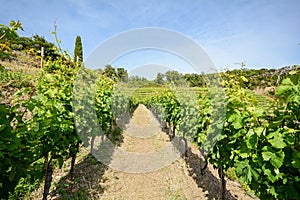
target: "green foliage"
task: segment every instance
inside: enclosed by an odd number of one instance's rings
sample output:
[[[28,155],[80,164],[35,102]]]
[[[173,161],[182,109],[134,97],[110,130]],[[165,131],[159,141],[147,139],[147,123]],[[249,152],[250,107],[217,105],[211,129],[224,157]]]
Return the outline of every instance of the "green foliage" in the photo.
[[[128,73],[126,69],[122,68],[117,68],[117,71],[116,72],[120,82],[126,82],[124,83],[128,82]]]
[[[13,19],[8,26],[4,25],[5,24],[0,24],[0,40],[5,39],[16,39],[14,38],[18,37],[17,29],[18,30],[23,30],[22,23],[18,20],[16,23]]]
[[[44,49],[44,58],[47,60],[54,60],[59,58],[60,57],[56,51],[56,48],[54,44],[50,42],[49,42],[43,37],[36,34],[31,37],[32,38],[26,37],[19,37],[15,39],[15,40],[10,43],[12,43],[11,47],[12,49],[16,49],[12,46],[13,45],[18,48],[15,50],[22,50],[26,52],[30,52],[34,55],[37,56],[41,56],[41,47],[45,48]]]
[[[24,188],[28,184],[41,179],[43,164],[38,167],[35,163],[47,155],[50,155],[49,160],[56,162],[61,166],[63,161],[68,158],[72,147],[79,142],[79,138],[75,131],[71,101],[72,97],[72,82],[76,71],[67,71],[68,67],[62,67],[53,74],[45,72],[40,74],[39,80],[36,85],[37,94],[31,98],[14,104],[11,108],[6,105],[1,105],[1,142],[0,149],[2,161],[0,165],[1,175],[1,198],[8,199],[8,194],[13,192],[21,178],[26,178]],[[31,117],[24,119],[24,113],[31,112]],[[16,77],[12,77],[11,80],[17,81]],[[21,187],[18,187],[17,191],[22,191]],[[18,92],[18,97],[22,93]]]
[[[1,174],[0,183],[0,199],[7,199],[10,193],[14,195],[21,194],[26,192],[20,192],[24,190],[22,190],[20,181],[24,181],[28,184],[28,188],[35,182],[41,180],[42,168],[39,162],[36,162],[38,155],[33,154],[35,150],[35,145],[36,141],[32,139],[34,139],[33,133],[27,130],[28,121],[23,118],[24,114],[28,111],[20,109],[23,105],[18,102],[12,102],[12,107],[4,104],[0,104],[0,117],[1,121],[0,126],[0,156],[1,160],[0,167]],[[15,192],[15,186],[19,186],[17,190]]]
[[[22,70],[20,71],[13,71],[5,69],[6,68],[1,65],[0,66],[0,88],[6,88],[8,87],[13,88],[17,88],[32,87],[32,81],[33,77],[31,76],[25,75]]]
[[[161,86],[164,82],[164,74],[160,73],[157,73],[157,75],[155,81],[157,84],[161,84]]]
[[[16,39],[18,36],[17,30],[23,30],[22,25],[20,21],[15,22],[13,19],[8,26],[4,25],[5,24],[0,24],[0,59],[6,58],[10,58],[12,56],[6,52],[11,50],[10,45],[10,41]]]
[[[13,101],[10,105],[0,104],[0,156],[1,160],[0,167],[0,199],[16,199],[24,197],[40,183],[44,176],[50,180],[46,170],[49,166],[53,167],[56,166],[61,167],[67,158],[76,156],[81,140],[76,132],[74,117],[77,110],[73,110],[74,96],[73,92],[74,81],[78,80],[77,73],[81,66],[77,66],[62,54],[56,54],[53,58],[50,51],[50,57],[36,79],[23,74],[23,71],[17,72],[7,70],[4,66],[0,65],[1,90],[15,88],[21,89],[14,95],[17,97],[24,95],[28,98]],[[100,73],[84,69],[86,73],[85,76],[95,81],[96,89],[95,95],[81,94],[83,98],[87,98],[92,105],[91,107],[97,115],[97,122],[107,135],[116,140],[120,138],[121,129],[115,126],[116,117],[122,117],[124,110],[132,112],[135,105],[129,96],[124,95],[120,93],[113,94],[115,81],[100,75]],[[15,49],[38,48],[48,45],[55,53],[58,52],[57,48],[46,42],[43,38],[36,35],[33,39],[22,37],[16,37],[13,44]],[[125,81],[127,74],[126,70],[120,68],[117,75]],[[25,94],[24,87],[31,87],[35,92],[35,96]],[[90,112],[85,117],[83,123],[90,124]],[[87,138],[83,138],[85,141],[90,139],[87,130]]]
[[[129,79],[127,70],[123,68],[116,68],[116,69],[110,65],[106,65],[103,71],[102,70],[102,75],[104,75],[106,77],[111,79],[112,81],[119,82],[127,83]]]
[[[115,69],[116,68],[114,68],[110,65],[106,65],[104,71],[103,70],[103,75],[109,78],[114,81],[117,81],[118,79],[118,75]]]
[[[151,82],[151,81],[148,80],[144,77],[135,76],[131,76],[128,81],[128,86],[131,87],[138,87],[136,88],[144,87],[152,83]]]
[[[194,73],[190,74],[185,74],[184,76],[185,80],[189,83],[190,87],[202,87],[206,85],[204,78],[205,76],[202,74],[197,74]]]
[[[169,134],[172,134],[172,136],[175,136],[175,130],[178,130],[179,126],[179,124],[182,112],[179,101],[175,94],[171,91],[165,91],[157,95],[151,97],[151,99],[146,102],[146,104],[157,117],[160,122],[160,123],[165,124],[165,122],[168,129],[169,127]]]
[[[238,82],[235,83],[239,84],[243,88],[253,89],[258,88],[264,88],[268,87],[277,86],[286,78],[292,76],[288,73],[291,71],[295,71],[294,72],[299,74],[299,66],[295,65],[293,66],[289,66],[283,67],[279,69],[244,69],[246,68],[240,69],[228,70],[224,73],[222,73],[222,76],[223,80],[228,81],[233,78]],[[242,81],[238,80],[238,79],[243,76],[247,81]]]
[[[270,117],[264,108],[258,106],[257,102],[253,96],[240,86],[239,82],[247,80],[240,77],[240,80],[233,78],[228,81],[223,82],[226,86],[226,116],[223,123],[223,127],[219,129],[220,133],[215,145],[208,154],[209,160],[214,166],[226,170],[234,167],[237,175],[240,180],[248,185],[260,198],[293,199],[299,197],[299,126],[297,126],[299,119],[299,82],[296,84],[289,79],[284,79],[278,89],[278,97],[284,101],[279,102]],[[209,115],[204,114],[203,117],[206,117],[207,126],[203,126],[202,131],[199,135],[200,139],[204,131],[208,132],[212,130],[218,132],[218,127],[211,123]]]
[[[276,93],[277,98],[272,107],[264,106],[256,99],[257,95],[241,87],[250,80],[241,75],[236,76],[233,74],[223,74],[223,76],[229,76],[221,82],[225,87],[225,99],[222,99],[222,90],[212,88],[205,92],[200,94],[198,107],[187,100],[179,104],[178,99],[172,92],[165,92],[153,97],[147,102],[147,106],[155,113],[162,122],[166,122],[184,134],[190,134],[191,138],[202,148],[206,149],[209,162],[213,164],[216,168],[228,171],[240,180],[244,185],[248,185],[250,189],[254,191],[257,196],[263,199],[295,199],[299,197],[300,165],[299,131],[300,95],[300,80],[299,76],[293,76],[297,71],[292,71],[289,78],[283,80]],[[227,110],[222,111],[222,107]]]
[[[78,58],[78,62],[84,62],[83,61],[83,50],[82,46],[81,37],[79,36],[77,36],[75,41],[74,56],[74,63],[75,61],[76,63]]]
[[[166,81],[173,84],[177,86],[184,85],[185,80],[184,79],[182,74],[177,71],[173,70],[174,71],[167,71],[165,74]]]
[[[23,150],[27,148],[21,144],[26,142],[28,138],[19,137],[23,135],[14,130],[11,124],[12,120],[15,118],[16,114],[6,105],[1,104],[0,107],[1,112],[0,113],[1,122],[0,127],[0,156],[1,160],[0,167],[1,174],[0,181],[1,179],[0,186],[0,199],[7,199],[10,192],[14,192],[14,187],[17,185],[18,181],[21,177],[25,175],[25,171],[28,164],[25,164],[22,158],[22,156],[26,155],[26,151]]]
[[[36,149],[40,155],[50,151],[52,156],[57,159],[63,159],[69,156],[69,151],[70,145],[77,143],[79,139],[76,133],[73,118],[72,106],[71,102],[72,98],[72,85],[73,77],[69,75],[69,73],[64,71],[64,72],[53,74],[44,74],[39,78],[39,82],[37,84],[37,95],[28,102],[28,107],[33,108],[33,118],[31,122],[32,128],[39,136],[39,140],[43,141],[43,145]]]
[[[96,94],[95,99],[95,109],[97,116],[99,124],[103,132],[104,133],[108,134],[108,133],[112,128],[113,121],[114,117],[113,118],[112,103],[113,83],[110,79],[103,77],[102,79],[101,77],[97,83],[97,86],[95,94]]]
[[[23,51],[34,56],[41,56],[41,47],[44,47],[44,56],[46,60],[50,60],[49,59],[53,60],[57,59],[61,57],[57,51],[57,49],[54,44],[45,40],[45,38],[40,36],[36,34],[31,37],[23,37],[18,35],[17,30],[23,30],[22,25],[20,21],[14,22],[16,21],[12,21],[9,26],[4,25],[0,23],[0,57],[1,59],[6,58],[10,58],[11,56],[11,50],[22,51]]]
[[[30,199],[30,195],[32,191],[39,188],[40,185],[43,180],[44,166],[43,167],[44,164],[41,159],[39,161],[34,163],[30,165],[30,170],[29,168],[25,176],[21,178],[20,179],[13,192],[10,193],[9,198],[10,200],[21,199]]]

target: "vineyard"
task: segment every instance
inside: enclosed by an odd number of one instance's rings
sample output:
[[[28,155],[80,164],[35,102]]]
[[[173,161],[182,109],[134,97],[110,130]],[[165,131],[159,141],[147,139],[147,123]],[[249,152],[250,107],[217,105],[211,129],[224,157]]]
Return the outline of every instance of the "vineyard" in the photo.
[[[184,106],[172,92],[166,93],[153,97],[147,104],[163,121],[170,130],[171,138],[176,133],[184,137],[187,135],[197,144],[199,148],[207,152],[206,156],[206,160],[212,164],[218,169],[222,184],[222,192],[225,192],[225,187],[224,172],[230,168],[234,167],[236,174],[242,182],[246,183],[255,192],[257,196],[263,199],[269,198],[284,199],[295,199],[299,197],[299,104],[299,72],[294,71],[290,78],[284,79],[281,84],[277,89],[276,98],[265,102],[258,101],[257,96],[239,86],[248,80],[244,76],[236,77],[231,76],[229,82],[223,81],[225,95],[225,99],[219,99],[215,97],[221,93],[214,90],[208,91],[199,95],[199,103],[196,107],[192,104]],[[180,127],[184,127],[183,131]]]
[[[227,176],[231,170],[240,183],[246,185],[259,199],[298,199],[300,194],[300,68],[295,66],[285,73],[272,94],[268,95],[254,93],[253,88],[258,85],[256,75],[247,78],[244,70],[207,75],[202,77],[206,84],[195,87],[178,87],[173,84],[162,84],[158,87],[126,87],[126,81],[121,81],[120,73],[110,77],[105,71],[86,69],[81,62],[74,60],[55,46],[47,43],[49,49],[42,68],[30,69],[7,65],[19,56],[11,50],[9,40],[18,41],[20,45],[23,40],[16,35],[16,30],[22,25],[15,23],[11,28],[0,26],[9,33],[1,38],[0,89],[0,156],[1,160],[0,167],[0,199],[30,199],[31,192],[42,186],[44,200],[48,199],[53,188],[53,174],[56,169],[64,167],[66,162],[70,162],[68,172],[71,182],[76,182],[74,171],[76,167],[76,159],[84,146],[89,148],[90,157],[97,149],[96,138],[106,136],[115,145],[121,145],[127,138],[122,134],[137,108],[143,105],[153,114],[163,132],[161,137],[167,136],[166,140],[171,141],[177,137],[184,142],[186,149],[193,144],[203,159],[199,158],[198,168],[201,174],[208,170],[208,165],[212,165],[218,171],[221,187],[218,198],[225,199]],[[30,48],[33,60],[41,53],[37,49],[24,46],[18,50],[28,55]],[[31,42],[41,42],[41,38],[36,36]],[[181,157],[188,158],[187,151]]]

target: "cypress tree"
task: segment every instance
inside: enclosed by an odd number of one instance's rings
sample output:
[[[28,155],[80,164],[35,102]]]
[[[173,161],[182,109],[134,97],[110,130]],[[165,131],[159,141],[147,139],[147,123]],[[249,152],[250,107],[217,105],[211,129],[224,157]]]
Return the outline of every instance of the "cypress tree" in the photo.
[[[82,46],[81,37],[79,36],[76,37],[74,52],[74,62],[77,62],[77,56],[78,58],[78,62],[82,62],[83,60],[83,53]]]

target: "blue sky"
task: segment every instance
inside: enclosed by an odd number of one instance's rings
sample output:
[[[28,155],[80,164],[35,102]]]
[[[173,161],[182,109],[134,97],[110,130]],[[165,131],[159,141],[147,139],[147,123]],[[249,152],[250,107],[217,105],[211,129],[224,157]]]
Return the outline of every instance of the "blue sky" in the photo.
[[[121,32],[133,29],[147,27],[159,27],[178,31],[198,43],[207,53],[218,68],[239,68],[238,62],[246,61],[247,68],[277,68],[289,65],[300,64],[300,0],[254,0],[250,1],[240,0],[125,0],[60,0],[13,0],[7,1],[1,0],[0,17],[0,23],[8,24],[10,20],[20,20],[23,24],[24,32],[18,32],[22,35],[30,36],[36,33],[53,42],[54,38],[52,34],[55,19],[58,27],[58,36],[62,42],[61,47],[72,54],[76,35],[80,35],[82,39],[85,60],[98,44]],[[165,55],[149,54],[145,51],[145,56],[133,56],[126,58],[124,56],[113,64],[130,69],[134,65],[144,65],[152,62],[165,65],[173,66],[185,64],[175,59],[163,58]],[[190,71],[184,67],[178,71]]]

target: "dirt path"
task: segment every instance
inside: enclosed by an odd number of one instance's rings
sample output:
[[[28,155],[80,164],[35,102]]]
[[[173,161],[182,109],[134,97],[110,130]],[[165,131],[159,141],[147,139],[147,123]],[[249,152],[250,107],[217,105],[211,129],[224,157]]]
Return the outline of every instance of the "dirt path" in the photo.
[[[96,161],[89,157],[77,164],[75,171],[75,181],[71,181],[66,177],[57,183],[57,188],[52,193],[52,199],[92,199],[115,200],[127,200],[146,199],[165,200],[186,199],[190,200],[211,199],[219,199],[220,183],[217,172],[209,165],[203,176],[200,174],[199,165],[199,158],[197,149],[190,145],[187,158],[178,157],[175,161],[165,167],[143,173],[133,173],[121,171],[108,167]],[[145,154],[154,152],[158,152],[171,144],[167,135],[161,131],[158,123],[149,110],[144,105],[139,105],[126,129],[123,134],[123,141],[120,146],[120,150],[138,154]],[[227,179],[227,191],[226,195],[227,199],[253,199],[243,191],[238,183]],[[154,163],[145,163],[140,166],[150,165]],[[131,165],[140,164],[132,162]],[[145,169],[151,169],[146,166]]]
[[[188,163],[182,158],[180,158],[168,166],[156,171],[145,173],[130,173],[117,171],[109,168],[103,175],[107,180],[102,186],[106,188],[101,196],[101,199],[116,199],[120,200],[137,199],[210,199],[218,198],[219,188],[219,181],[216,171],[211,170],[211,166],[209,166],[209,170],[201,177],[198,170],[193,169],[194,165],[198,164],[196,160],[192,163],[191,159],[196,159],[196,149],[192,148],[189,153],[190,162]],[[149,110],[144,105],[139,105],[132,118],[127,129],[124,133],[124,138],[120,148],[129,152],[142,153],[147,153],[160,150],[170,143],[169,138],[164,132],[160,131],[158,122],[155,123],[155,119]],[[232,190],[227,195],[229,199],[253,199],[245,195],[237,183],[229,181],[227,187]],[[146,130],[153,120],[159,131],[153,135],[149,134],[147,138],[147,132]],[[133,131],[135,126],[139,126],[143,132]],[[212,192],[215,194],[208,194]]]
[[[189,172],[183,159],[179,159],[170,165],[159,170],[146,173],[138,173],[118,172],[112,169],[107,170],[104,174],[104,177],[109,177],[107,182],[103,185],[108,186],[102,195],[100,199],[120,199],[124,200],[133,199],[203,199],[205,196],[204,192],[198,187],[193,178],[189,176]],[[129,125],[124,133],[124,140],[120,147],[123,150],[143,154],[154,152],[163,149],[167,144],[171,144],[168,137],[164,132],[160,131],[159,125],[146,107],[140,104],[135,112]],[[152,123],[157,127],[151,127],[155,130],[154,133],[145,129],[151,125],[151,121],[155,121]],[[147,163],[150,165],[153,163]]]

